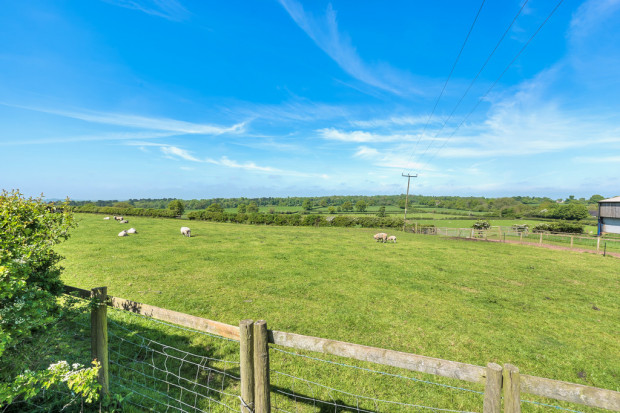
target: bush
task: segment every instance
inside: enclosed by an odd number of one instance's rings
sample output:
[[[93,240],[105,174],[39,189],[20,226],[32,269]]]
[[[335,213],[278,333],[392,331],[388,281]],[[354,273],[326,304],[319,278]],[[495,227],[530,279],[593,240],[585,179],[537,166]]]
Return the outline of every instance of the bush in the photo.
[[[484,220],[477,220],[472,226],[473,229],[480,230],[486,230],[490,228],[492,226],[491,225],[488,221]]]
[[[569,233],[580,234],[584,233],[584,225],[576,223],[571,223],[563,221],[558,222],[546,223],[537,224],[533,229],[533,232],[546,232]]]

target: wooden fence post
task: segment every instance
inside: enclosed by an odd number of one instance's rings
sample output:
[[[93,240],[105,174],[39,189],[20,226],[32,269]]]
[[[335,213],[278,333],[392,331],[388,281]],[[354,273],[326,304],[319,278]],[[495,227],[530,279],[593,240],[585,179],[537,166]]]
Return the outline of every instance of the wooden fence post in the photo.
[[[523,241],[523,234],[524,233],[520,232],[520,242],[522,245]]]
[[[542,246],[543,240],[543,232],[541,232],[540,235],[539,245]]]
[[[270,394],[269,361],[268,333],[266,321],[260,320],[254,323],[253,335],[254,353],[255,395],[255,413],[271,413]]]
[[[509,364],[505,364],[503,371],[504,408],[504,413],[521,413],[520,398],[520,377],[518,368],[516,366]]]
[[[107,287],[99,287],[91,290],[91,297],[95,298],[97,304],[91,310],[91,358],[97,359],[101,366],[98,375],[98,381],[101,386],[101,396],[109,394],[109,376],[108,353],[107,307],[106,303],[107,297]]]
[[[597,237],[597,250],[596,248],[597,254],[600,250],[600,242],[601,238],[599,237]]]
[[[253,320],[242,320],[240,323],[240,368],[241,390],[241,413],[252,413],[254,410],[254,371],[253,336]]]
[[[486,369],[486,381],[484,394],[483,413],[500,413],[501,405],[502,374],[502,367],[495,363],[488,363]]]
[[[571,236],[570,241],[570,248],[573,248],[573,238],[575,237]]]

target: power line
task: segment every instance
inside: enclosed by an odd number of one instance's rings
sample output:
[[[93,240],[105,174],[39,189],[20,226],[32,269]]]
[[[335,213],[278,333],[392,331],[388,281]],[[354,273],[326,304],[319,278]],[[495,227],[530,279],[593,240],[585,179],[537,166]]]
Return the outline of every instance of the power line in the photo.
[[[541,24],[516,55],[506,67],[485,93],[485,94],[481,96],[475,105],[448,137],[444,142],[442,146],[438,148],[436,152],[426,161],[429,162],[444,148],[447,143],[455,134],[478,107],[480,104],[497,84],[512,65],[519,57],[556,11],[563,2],[565,0],[559,0],[559,1],[547,17]]]
[[[445,127],[447,123],[452,117],[473,85],[487,65],[490,60],[499,47],[502,42],[527,4],[529,0],[525,0],[521,7],[491,52],[481,67],[476,75],[472,80],[465,91],[460,98],[448,116],[443,123],[441,127],[437,132],[425,150],[417,159],[421,159],[427,152],[441,132]]]
[[[405,164],[409,163],[423,135],[426,130],[431,119],[444,92],[449,81],[460,58],[466,44],[471,34],[486,0],[483,0],[471,25],[466,37],[454,62],[451,69],[449,74],[445,82],[439,95],[436,100],[432,110],[427,120],[422,132],[419,137],[409,158],[409,161]],[[402,173],[405,173],[404,169]]]

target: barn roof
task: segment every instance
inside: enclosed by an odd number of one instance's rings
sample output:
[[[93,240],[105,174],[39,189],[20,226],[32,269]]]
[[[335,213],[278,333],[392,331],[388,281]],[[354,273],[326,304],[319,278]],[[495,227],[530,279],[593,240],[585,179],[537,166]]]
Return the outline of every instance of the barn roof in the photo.
[[[620,202],[620,196],[616,196],[618,197],[609,198],[609,199],[600,200],[599,203],[602,202]]]

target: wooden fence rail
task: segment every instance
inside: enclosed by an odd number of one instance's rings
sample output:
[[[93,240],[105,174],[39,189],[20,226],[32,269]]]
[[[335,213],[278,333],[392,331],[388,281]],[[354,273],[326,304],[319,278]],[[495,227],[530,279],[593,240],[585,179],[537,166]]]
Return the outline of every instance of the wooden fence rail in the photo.
[[[504,393],[504,413],[520,413],[520,393],[527,393],[567,402],[616,411],[620,411],[620,392],[572,383],[521,374],[516,367],[508,364],[503,367],[491,362],[485,367],[391,350],[267,329],[264,320],[254,323],[250,320],[242,320],[239,327],[120,298],[110,296],[106,298],[104,289],[86,290],[65,285],[65,291],[86,299],[96,296],[100,300],[104,300],[108,306],[128,311],[241,342],[242,396],[241,412],[252,411],[270,412],[269,395],[269,355],[265,347],[268,343],[295,349],[317,352],[461,380],[485,385],[485,391],[483,409],[484,413],[499,413],[502,388]],[[100,318],[93,316],[91,332],[98,337],[91,338],[92,343],[103,342],[99,335],[108,335]],[[99,348],[98,357],[107,363],[107,356],[101,353],[101,344],[92,344]],[[251,385],[242,379],[252,377]]]

